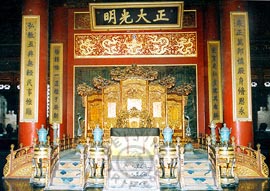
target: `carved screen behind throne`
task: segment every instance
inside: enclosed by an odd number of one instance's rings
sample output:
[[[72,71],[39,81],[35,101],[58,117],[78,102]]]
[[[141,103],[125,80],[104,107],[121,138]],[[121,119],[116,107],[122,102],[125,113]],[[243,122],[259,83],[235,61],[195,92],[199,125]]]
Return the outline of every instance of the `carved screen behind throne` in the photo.
[[[86,90],[88,85],[84,84],[83,87],[78,84],[77,91],[83,97],[87,96],[87,103],[84,103],[85,107],[85,124],[86,122],[85,136],[92,137],[92,131],[98,123],[104,130],[104,138],[108,139],[110,135],[110,130],[112,127],[116,128],[131,127],[135,128],[142,127],[146,128],[157,127],[161,129],[161,130],[168,125],[175,130],[175,135],[183,137],[185,136],[185,107],[188,102],[187,97],[192,91],[193,85],[187,85],[186,83],[179,88],[175,88],[176,83],[173,77],[163,77],[163,79],[158,79],[158,70],[149,69],[145,70],[143,67],[133,66],[115,69],[111,68],[114,72],[106,73],[103,78],[99,73],[99,77],[94,79],[92,83],[94,88],[90,86],[90,89]],[[146,75],[150,72],[150,77]],[[123,77],[124,72],[126,76]],[[131,75],[126,75],[131,73]]]

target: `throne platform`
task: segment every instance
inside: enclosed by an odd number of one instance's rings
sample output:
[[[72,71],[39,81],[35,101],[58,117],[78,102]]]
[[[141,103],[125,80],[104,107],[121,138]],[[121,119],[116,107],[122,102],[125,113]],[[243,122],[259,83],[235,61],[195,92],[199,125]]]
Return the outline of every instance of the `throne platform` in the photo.
[[[80,115],[79,128],[74,125],[74,132],[80,132],[77,137],[68,137],[64,136],[62,140],[55,140],[52,144],[49,139],[46,145],[38,142],[33,145],[14,150],[13,144],[3,172],[5,178],[30,178],[30,184],[37,186],[43,186],[45,190],[83,190],[89,188],[101,188],[105,191],[144,190],[154,191],[169,188],[173,188],[177,190],[221,190],[223,185],[228,186],[237,184],[238,176],[244,178],[266,178],[269,174],[268,168],[264,161],[265,157],[260,153],[260,144],[257,151],[249,147],[237,145],[233,139],[226,147],[218,144],[213,144],[210,137],[202,137],[196,141],[187,140],[186,133],[187,123],[185,119],[185,108],[188,96],[192,90],[192,85],[184,84],[176,87],[175,77],[169,75],[159,79],[158,71],[151,68],[132,65],[133,66],[111,69],[109,80],[99,76],[93,79],[92,86],[85,83],[78,85],[77,92],[81,95],[84,108],[84,120]],[[173,129],[172,142],[163,142],[163,134],[166,127]],[[103,132],[103,139],[96,141],[94,131],[98,125]],[[185,146],[188,141],[193,145],[193,152],[185,152]]]

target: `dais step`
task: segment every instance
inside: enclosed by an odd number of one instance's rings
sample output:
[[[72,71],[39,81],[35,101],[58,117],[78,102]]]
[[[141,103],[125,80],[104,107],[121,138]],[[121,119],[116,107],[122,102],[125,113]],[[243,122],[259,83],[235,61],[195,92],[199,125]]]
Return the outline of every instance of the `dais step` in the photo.
[[[217,190],[217,188],[215,185],[215,181],[213,177],[213,174],[211,169],[210,164],[208,160],[198,160],[196,161],[185,161],[184,164],[184,171],[181,173],[184,173],[184,184],[185,184],[183,189],[186,190]]]
[[[137,188],[135,189],[144,188],[156,188],[156,183],[154,179],[143,179],[140,178],[136,179],[110,179],[109,182],[109,187],[112,188],[121,188],[132,189]]]
[[[200,184],[196,185],[192,185],[184,186],[186,187],[182,190],[191,190],[196,191],[201,190],[199,191],[205,190],[209,190],[207,191],[212,190],[220,190],[215,186],[206,184],[202,185],[203,184]]]
[[[78,161],[60,161],[59,164],[59,169],[76,169],[80,168],[80,162]]]
[[[108,190],[115,190],[119,191],[126,190],[124,191],[131,190],[136,190],[140,191],[147,190],[147,191],[154,190],[158,190],[159,186],[158,177],[155,173],[155,166],[153,157],[148,157],[142,156],[144,157],[113,157],[110,163],[110,167],[108,177]]]
[[[46,188],[43,190],[52,190],[56,191],[57,190],[62,191],[66,190],[64,191],[70,190],[68,191],[73,190],[83,190],[83,187],[76,185],[60,185],[62,186],[55,185],[57,186],[51,185],[50,187],[46,189]]]
[[[210,185],[214,185],[214,180],[211,176],[211,178],[207,177],[185,177],[185,184],[188,185],[203,185],[207,184]]]
[[[113,171],[114,169],[123,170],[127,170],[125,171],[132,170],[150,170],[154,168],[154,165],[153,160],[147,160],[145,159],[141,160],[137,160],[128,159],[124,160],[112,160],[110,164],[110,167]]]
[[[209,169],[209,162],[207,161],[205,162],[184,162],[184,168],[187,169],[192,169],[196,170]]]
[[[103,188],[103,191],[160,191],[160,189],[158,188],[127,188],[129,189],[125,188],[108,188],[110,189]]]
[[[145,170],[139,171],[120,171],[114,170],[116,171],[111,171],[109,172],[109,176],[110,180],[112,177],[112,179],[116,177],[120,179],[121,178],[128,178],[132,179],[134,178],[147,179],[155,177],[155,175],[154,171],[146,171],[148,170],[144,171]]]
[[[69,160],[67,161],[63,161],[63,160],[59,162],[58,162],[54,171],[54,175],[52,179],[49,187],[48,190],[80,190],[84,189],[81,187],[81,173],[80,164],[77,160],[73,161]]]
[[[184,172],[184,177],[210,177],[211,179],[212,175],[212,171],[209,169],[205,170],[195,169],[197,170],[193,169],[185,169]]]
[[[62,185],[80,185],[80,177],[54,177],[52,181],[52,185],[59,185],[57,186]]]
[[[55,175],[55,177],[79,177],[81,175],[81,171],[78,169],[79,170],[75,169],[58,169],[60,170],[56,170]]]

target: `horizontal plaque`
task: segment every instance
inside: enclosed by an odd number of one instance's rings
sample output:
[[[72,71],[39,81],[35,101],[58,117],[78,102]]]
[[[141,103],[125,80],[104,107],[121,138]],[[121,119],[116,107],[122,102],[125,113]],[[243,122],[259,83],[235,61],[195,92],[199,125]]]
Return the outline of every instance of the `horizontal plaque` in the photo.
[[[183,2],[147,2],[141,3],[135,2],[137,3],[97,3],[89,4],[90,14],[90,18],[91,30],[125,30],[148,29],[182,29],[183,9],[184,5]]]

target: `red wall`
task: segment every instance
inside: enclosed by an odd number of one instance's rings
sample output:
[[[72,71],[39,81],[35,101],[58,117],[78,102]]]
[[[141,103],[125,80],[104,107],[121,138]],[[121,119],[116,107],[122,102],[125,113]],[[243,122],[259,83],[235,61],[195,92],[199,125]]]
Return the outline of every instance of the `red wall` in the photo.
[[[198,133],[205,133],[205,80],[204,54],[205,44],[202,26],[203,24],[203,20],[202,11],[197,10],[197,28],[187,29],[183,29],[176,32],[197,32],[197,57],[188,57],[184,58],[174,57],[139,58],[104,58],[74,59],[74,33],[91,33],[90,30],[75,30],[73,25],[74,21],[74,11],[88,11],[87,9],[83,10],[68,9],[68,40],[67,47],[68,45],[67,58],[67,71],[66,75],[67,83],[67,91],[66,96],[68,105],[67,106],[66,114],[67,118],[67,131],[68,135],[73,135],[73,127],[74,123],[73,119],[74,103],[74,98],[76,91],[74,85],[74,66],[79,66],[94,65],[98,66],[107,65],[128,65],[135,64],[144,65],[142,64],[149,65],[153,64],[158,65],[164,65],[164,63],[179,65],[184,64],[197,64],[197,81],[198,93],[197,97],[198,109]],[[135,31],[138,32],[144,32],[142,31]],[[125,33],[122,30],[121,33]]]

